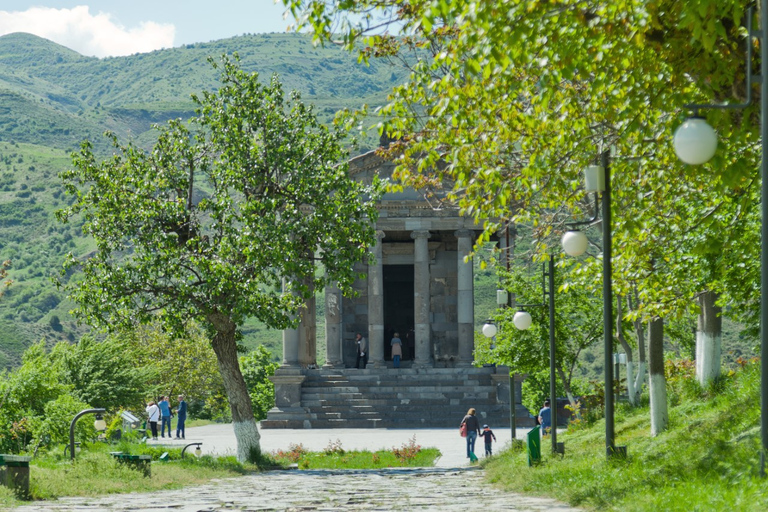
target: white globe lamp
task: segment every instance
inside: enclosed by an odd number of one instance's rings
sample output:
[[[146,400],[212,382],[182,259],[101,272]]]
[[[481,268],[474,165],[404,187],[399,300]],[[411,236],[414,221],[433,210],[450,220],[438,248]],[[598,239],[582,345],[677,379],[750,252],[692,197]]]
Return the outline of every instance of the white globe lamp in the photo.
[[[674,149],[679,159],[685,163],[692,165],[698,165],[708,162],[713,156],[717,147],[717,135],[713,128],[702,117],[691,117],[684,122],[675,132],[673,140]]]
[[[586,252],[588,244],[588,239],[584,232],[577,230],[572,230],[566,232],[563,236],[561,242],[565,253],[573,257],[578,257]]]
[[[516,328],[520,330],[525,330],[529,329],[532,324],[532,317],[528,312],[524,311],[517,311],[513,317],[513,322]]]
[[[495,324],[488,322],[483,325],[482,330],[483,335],[488,338],[493,338],[497,333],[497,328]]]

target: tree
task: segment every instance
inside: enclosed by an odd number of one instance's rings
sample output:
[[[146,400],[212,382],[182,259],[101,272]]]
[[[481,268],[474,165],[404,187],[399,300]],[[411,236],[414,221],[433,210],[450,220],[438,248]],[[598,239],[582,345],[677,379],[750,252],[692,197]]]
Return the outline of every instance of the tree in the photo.
[[[246,355],[240,358],[240,362],[246,384],[248,388],[255,416],[257,420],[265,419],[269,410],[274,407],[275,403],[274,385],[269,377],[273,375],[279,366],[278,363],[271,361],[271,355],[267,349],[262,346],[258,346]]]
[[[614,283],[617,297],[637,293],[636,308],[628,312],[628,320],[650,322],[658,318],[672,320],[698,308],[694,301],[700,292],[720,292],[720,305],[731,304],[733,314],[756,327],[759,288],[758,157],[757,105],[743,111],[708,111],[708,118],[719,132],[722,149],[710,163],[699,170],[683,166],[673,155],[669,135],[681,121],[681,107],[688,103],[742,102],[745,98],[743,48],[754,43],[743,27],[746,0],[675,2],[667,0],[520,2],[481,0],[406,2],[399,0],[285,0],[300,26],[310,27],[319,42],[342,36],[349,49],[358,48],[362,57],[400,58],[406,50],[417,49],[422,54],[406,62],[412,72],[407,83],[393,89],[381,128],[399,141],[386,152],[398,161],[395,175],[407,184],[428,188],[453,183],[452,193],[445,198],[486,224],[486,238],[504,221],[534,225],[539,252],[547,252],[557,230],[589,206],[579,190],[579,170],[605,149],[616,148],[613,164],[613,205]],[[585,260],[573,281],[593,286],[601,261]],[[394,38],[385,31],[395,23],[406,37]]]
[[[155,368],[138,365],[131,355],[128,345],[119,339],[109,337],[100,343],[87,334],[75,346],[65,342],[58,343],[50,353],[50,362],[57,367],[63,383],[70,385],[75,398],[94,407],[116,410],[121,407],[140,407],[145,397],[152,391],[146,386],[155,376]]]
[[[559,268],[555,278],[556,291],[555,298],[555,370],[571,405],[577,405],[573,387],[573,375],[579,364],[579,356],[583,350],[595,344],[602,336],[601,310],[598,301],[583,290],[575,287],[563,287],[564,281]],[[488,341],[480,341],[475,357],[476,362],[491,362],[507,365],[516,373],[536,374],[549,368],[549,320],[547,307],[528,308],[534,322],[530,329],[522,331],[517,329],[512,322],[516,309],[504,309],[498,312],[494,319],[498,326],[494,351],[486,350]],[[521,303],[536,303],[542,295],[541,281],[539,273],[529,274],[524,267],[518,266],[509,273],[503,272],[505,288],[516,296]]]
[[[655,436],[667,429],[669,420],[668,413],[666,381],[664,363],[663,341],[664,331],[664,320],[660,317],[650,322],[649,329],[649,356],[650,387],[649,385],[651,412],[651,435]]]
[[[185,395],[189,403],[203,402],[216,408],[215,413],[224,413],[230,408],[226,399],[221,400],[221,396],[226,395],[218,368],[215,355],[212,351],[210,340],[199,326],[195,324],[188,325],[183,336],[175,336],[163,330],[161,325],[154,323],[114,334],[128,346],[128,355],[137,367],[149,367],[153,369],[153,376],[145,382],[144,388],[148,396],[152,393],[167,395],[173,399],[180,394]]]
[[[0,265],[0,280],[5,279],[7,280],[2,282],[2,286],[7,288],[7,287],[11,286],[12,282],[10,279],[7,279],[8,270],[11,266],[11,260],[4,260]],[[1,297],[4,291],[0,290],[0,295]]]
[[[223,56],[221,65],[221,85],[217,91],[192,97],[198,107],[188,126],[177,119],[158,129],[158,139],[149,153],[130,143],[123,145],[111,134],[114,156],[99,162],[87,140],[73,157],[74,168],[61,174],[67,191],[75,203],[57,213],[62,222],[80,214],[84,221],[83,231],[95,239],[97,251],[82,260],[70,255],[65,268],[82,267],[82,280],[69,282],[70,296],[79,304],[75,313],[97,326],[115,330],[157,320],[180,336],[192,319],[207,329],[229,400],[240,460],[251,460],[260,453],[259,436],[248,391],[239,367],[237,347],[238,326],[251,315],[273,328],[288,328],[311,291],[302,279],[308,277],[317,290],[333,279],[348,294],[355,277],[354,262],[367,259],[375,239],[372,223],[376,215],[377,182],[367,185],[350,180],[341,141],[345,134],[341,125],[325,128],[295,92],[287,99],[276,76],[263,85],[256,74],[245,73],[235,61]],[[321,262],[327,273],[315,277],[314,262]],[[281,290],[281,280],[287,281],[286,293]]]

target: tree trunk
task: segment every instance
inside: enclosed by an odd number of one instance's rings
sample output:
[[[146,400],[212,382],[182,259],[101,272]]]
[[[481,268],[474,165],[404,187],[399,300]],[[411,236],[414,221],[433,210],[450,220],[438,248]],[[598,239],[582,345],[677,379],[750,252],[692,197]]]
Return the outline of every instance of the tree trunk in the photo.
[[[722,309],[716,303],[719,297],[717,293],[712,291],[705,291],[699,295],[700,312],[698,319],[696,338],[696,378],[703,387],[720,376],[721,362],[722,322]]]
[[[237,441],[237,458],[242,462],[254,462],[260,454],[260,436],[254,416],[250,398],[245,381],[240,371],[236,340],[236,325],[228,316],[221,314],[210,314],[207,319],[213,324],[216,331],[212,344],[217,358],[218,365],[229,400],[235,436]]]
[[[573,394],[570,381],[566,378],[566,374],[561,365],[556,365],[556,370],[563,384],[564,390],[571,406],[575,411],[576,404],[576,400]]]
[[[635,394],[634,400],[639,403],[646,374],[647,369],[646,356],[645,333],[644,324],[642,320],[638,319],[633,321],[638,342],[638,361],[636,369],[634,363],[631,372],[628,364],[628,375],[632,375],[636,371],[633,387]],[[634,307],[633,304],[638,304],[636,287],[633,291],[635,298],[634,303],[631,294],[628,299],[628,306],[631,311]]]
[[[664,370],[664,331],[662,318],[656,318],[650,322],[649,330],[650,382],[651,435],[656,436],[668,428],[668,412],[666,382]]]

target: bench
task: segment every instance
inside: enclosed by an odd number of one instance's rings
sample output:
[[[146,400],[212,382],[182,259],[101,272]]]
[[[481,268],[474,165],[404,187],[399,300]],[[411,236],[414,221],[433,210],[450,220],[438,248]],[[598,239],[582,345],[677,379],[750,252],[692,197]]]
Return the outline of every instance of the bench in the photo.
[[[24,499],[30,499],[29,485],[30,479],[30,463],[31,457],[0,454],[0,484],[12,489],[19,498]]]
[[[151,465],[152,457],[149,455],[134,455],[121,452],[109,452],[116,459],[118,463],[127,465],[133,469],[143,472],[145,477],[151,477]]]

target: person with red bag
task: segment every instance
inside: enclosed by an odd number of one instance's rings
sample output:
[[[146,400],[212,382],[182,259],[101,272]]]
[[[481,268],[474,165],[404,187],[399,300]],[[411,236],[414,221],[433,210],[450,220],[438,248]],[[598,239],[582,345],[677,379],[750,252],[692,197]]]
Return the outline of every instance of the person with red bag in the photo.
[[[469,461],[478,460],[474,453],[475,442],[480,432],[480,424],[478,419],[476,416],[476,412],[475,408],[470,408],[460,424],[460,429],[466,429],[466,435],[467,457],[471,460]]]

